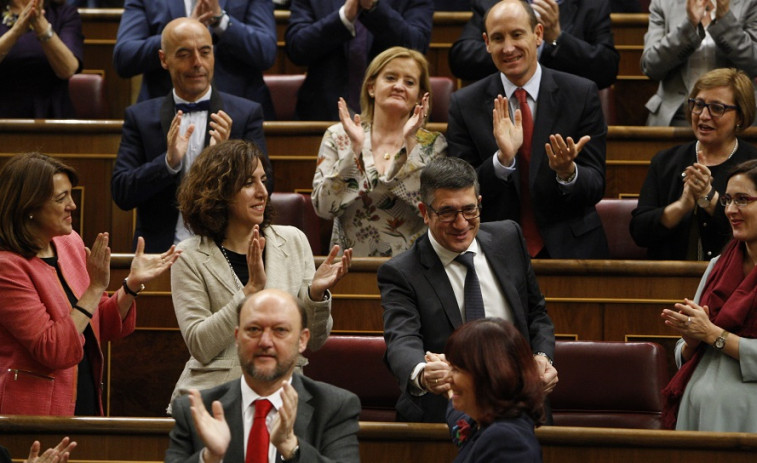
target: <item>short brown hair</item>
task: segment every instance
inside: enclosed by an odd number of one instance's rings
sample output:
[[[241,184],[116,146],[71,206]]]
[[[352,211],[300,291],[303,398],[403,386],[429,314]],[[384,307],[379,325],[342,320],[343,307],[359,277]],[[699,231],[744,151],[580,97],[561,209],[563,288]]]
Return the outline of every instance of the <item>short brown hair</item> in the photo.
[[[432,99],[430,80],[428,67],[428,63],[424,55],[417,51],[405,47],[395,46],[384,51],[375,57],[371,62],[366,70],[360,96],[361,110],[361,121],[365,123],[371,123],[375,106],[375,98],[370,96],[368,87],[376,82],[378,76],[388,63],[397,58],[409,58],[414,60],[420,69],[419,90],[419,97],[422,97],[425,93],[429,93],[428,114],[430,114]]]
[[[753,123],[756,110],[755,105],[754,88],[752,82],[745,72],[734,68],[717,68],[706,73],[699,78],[694,85],[689,95],[689,98],[696,98],[697,94],[702,90],[706,90],[718,87],[729,87],[733,91],[739,120],[735,129],[736,133],[742,131]],[[686,115],[687,120],[691,123],[691,112],[687,110]]]
[[[205,149],[195,160],[178,190],[178,205],[187,228],[197,235],[205,236],[216,242],[222,242],[225,237],[228,220],[229,204],[235,194],[240,190],[261,161],[267,175],[271,175],[270,165],[267,158],[254,143],[243,140],[226,140]],[[271,222],[273,211],[269,197],[264,214],[264,220],[260,227],[261,231]]]
[[[522,335],[510,322],[495,318],[485,318],[466,323],[456,330],[447,341],[444,351],[446,359],[454,366],[472,375],[475,395],[478,410],[481,414],[480,425],[485,426],[498,419],[516,417],[525,413],[538,425],[544,421],[544,391],[531,349]]]
[[[78,176],[73,168],[49,156],[36,152],[17,154],[9,160],[0,171],[0,249],[14,252],[29,258],[36,255],[46,243],[40,242],[32,227],[32,223],[29,217],[35,214],[54,194],[53,176],[60,173],[66,174],[73,187],[78,184]]]

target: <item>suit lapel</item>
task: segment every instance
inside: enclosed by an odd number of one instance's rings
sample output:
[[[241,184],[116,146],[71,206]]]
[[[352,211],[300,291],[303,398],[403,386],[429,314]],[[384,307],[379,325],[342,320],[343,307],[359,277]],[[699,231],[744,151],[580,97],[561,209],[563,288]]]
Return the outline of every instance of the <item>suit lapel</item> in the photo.
[[[493,229],[482,225],[477,235],[478,241],[490,265],[508,303],[512,311],[514,325],[523,333],[527,333],[527,325],[525,317],[525,309],[521,305],[521,299],[517,289],[512,283],[513,279],[507,265],[509,261],[505,248],[501,244],[502,240],[497,240]]]
[[[298,395],[297,412],[294,427],[294,435],[301,436],[311,444],[317,448],[320,443],[315,441],[313,433],[313,429],[310,425],[314,411],[314,404],[311,403],[313,398],[309,391],[305,388],[300,377],[293,373],[291,383]],[[280,456],[277,451],[278,456]]]
[[[207,257],[204,263],[205,268],[215,277],[217,281],[233,295],[238,289],[235,281],[237,278],[231,268],[229,263],[223,255],[221,251],[213,241],[206,237],[202,237],[200,245],[197,250],[201,252]]]
[[[175,109],[175,105],[173,97],[173,92],[171,91],[165,98],[161,106],[160,113],[160,120],[162,133],[165,141],[165,137],[167,136],[169,129],[176,112]]]
[[[546,161],[546,152],[543,145],[549,140],[549,136],[553,131],[553,124],[559,118],[555,115],[566,108],[559,108],[558,95],[559,89],[554,80],[552,72],[548,69],[542,66],[542,75],[537,103],[537,113],[534,122],[534,131],[532,140],[531,157],[531,167],[529,173],[529,185],[533,188],[534,182],[542,163]]]
[[[455,295],[445,270],[430,242],[427,234],[418,240],[419,261],[424,268],[424,276],[434,291],[450,323],[456,328],[463,323],[460,309],[457,304]]]

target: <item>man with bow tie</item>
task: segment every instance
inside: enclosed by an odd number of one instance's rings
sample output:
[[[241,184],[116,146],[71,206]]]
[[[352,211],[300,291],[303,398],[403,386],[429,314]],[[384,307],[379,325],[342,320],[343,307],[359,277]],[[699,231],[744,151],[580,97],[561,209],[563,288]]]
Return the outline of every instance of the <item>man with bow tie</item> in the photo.
[[[266,153],[266,148],[263,130],[263,115],[261,106],[257,103],[218,91],[212,85],[214,66],[213,44],[208,28],[193,18],[179,18],[170,22],[163,31],[159,54],[161,65],[170,73],[173,89],[167,96],[150,99],[127,108],[124,120],[123,133],[111,182],[113,199],[119,207],[125,210],[137,208],[137,222],[134,237],[143,236],[148,244],[147,252],[158,252],[190,236],[184,225],[176,204],[176,191],[183,175],[187,173],[193,161],[207,145],[230,139],[243,139],[254,142]]]

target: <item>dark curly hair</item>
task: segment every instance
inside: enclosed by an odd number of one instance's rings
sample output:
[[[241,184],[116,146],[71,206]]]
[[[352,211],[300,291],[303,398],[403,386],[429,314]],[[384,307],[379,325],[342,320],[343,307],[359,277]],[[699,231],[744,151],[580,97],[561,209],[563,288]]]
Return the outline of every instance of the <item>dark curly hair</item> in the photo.
[[[479,425],[486,426],[498,419],[516,417],[526,413],[538,425],[544,422],[544,391],[531,349],[524,338],[511,322],[495,318],[485,318],[466,323],[456,330],[447,341],[444,351],[447,361],[459,369],[472,374],[476,403],[481,414]]]
[[[271,175],[270,164],[266,155],[262,153],[254,143],[242,140],[227,140],[215,145],[207,147],[195,160],[178,190],[178,204],[186,227],[197,235],[205,236],[218,243],[224,240],[228,222],[229,204],[235,194],[240,191],[261,161],[267,175]],[[274,214],[269,198],[266,204],[263,222],[260,226],[261,231],[270,224]]]

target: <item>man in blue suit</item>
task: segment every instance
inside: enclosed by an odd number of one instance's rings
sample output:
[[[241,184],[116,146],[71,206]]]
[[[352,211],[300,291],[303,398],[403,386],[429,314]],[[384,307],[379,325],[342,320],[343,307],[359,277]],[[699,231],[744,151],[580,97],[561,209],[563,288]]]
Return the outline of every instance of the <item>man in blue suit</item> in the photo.
[[[266,120],[275,119],[270,94],[263,80],[262,72],[273,65],[277,51],[275,23],[272,1],[268,0],[197,0],[193,10],[188,10],[185,0],[126,0],[119,28],[113,57],[115,69],[120,76],[126,78],[142,74],[142,86],[137,101],[164,96],[171,88],[170,76],[161,66],[158,56],[161,32],[171,20],[181,17],[189,17],[200,20],[212,32],[216,62],[214,85],[220,90],[262,104]]]
[[[605,259],[609,253],[605,234],[595,205],[604,195],[605,184],[606,126],[600,104],[597,87],[592,81],[542,66],[537,59],[539,47],[543,41],[543,29],[530,5],[524,0],[503,0],[492,7],[486,15],[486,47],[498,71],[454,93],[451,97],[447,135],[449,155],[464,159],[477,169],[483,200],[482,222],[510,219],[518,221],[523,229],[532,258]],[[532,118],[532,136],[528,140],[522,121],[528,115]],[[523,95],[524,105],[519,102],[518,95]]]
[[[353,112],[360,113],[359,92],[366,67],[377,54],[393,46],[403,46],[425,53],[429,46],[434,6],[431,0],[293,0],[291,7],[291,15],[285,38],[288,56],[297,65],[308,66],[306,79],[299,91],[296,112],[299,120],[339,120],[337,106],[338,98],[343,96]]]
[[[147,243],[146,252],[160,252],[189,236],[177,209],[176,192],[182,177],[205,146],[229,139],[243,139],[255,142],[265,154],[266,148],[263,130],[263,116],[260,104],[221,92],[211,86],[214,69],[214,59],[212,39],[207,28],[197,20],[189,18],[178,18],[167,25],[162,34],[162,46],[159,57],[161,64],[170,74],[174,89],[166,95],[136,104],[126,109],[122,137],[111,181],[112,196],[117,205],[124,210],[137,209],[137,219],[134,244],[138,236],[143,236]]]

